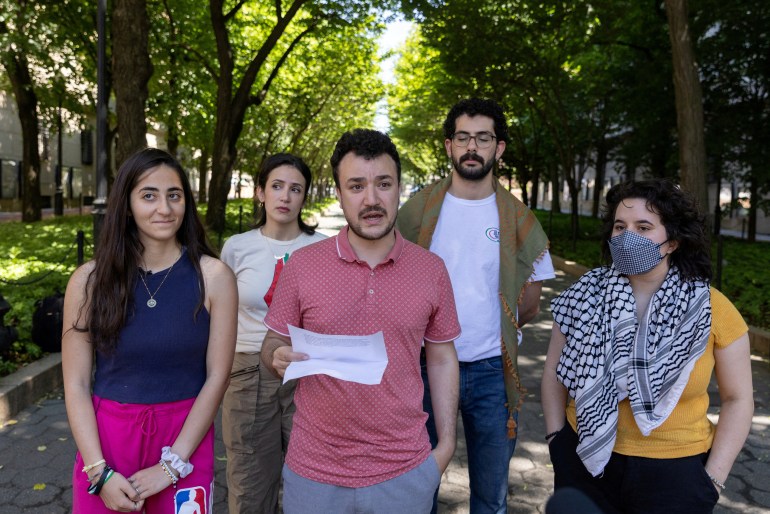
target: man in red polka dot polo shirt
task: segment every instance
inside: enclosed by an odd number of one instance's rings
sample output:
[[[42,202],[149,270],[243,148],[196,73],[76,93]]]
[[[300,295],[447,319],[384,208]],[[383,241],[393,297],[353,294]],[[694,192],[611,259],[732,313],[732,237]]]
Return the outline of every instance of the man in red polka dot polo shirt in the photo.
[[[281,377],[292,361],[308,359],[306,354],[292,352],[289,325],[324,334],[363,335],[383,332],[389,362],[379,385],[362,385],[319,374],[299,378],[295,395],[296,411],[283,473],[284,482],[283,509],[288,514],[313,512],[422,513],[430,511],[435,490],[455,448],[458,383],[458,362],[453,342],[460,334],[451,282],[441,258],[403,239],[395,226],[399,198],[400,160],[395,146],[385,134],[372,130],[359,129],[343,134],[330,159],[339,199],[348,224],[337,236],[296,251],[284,269],[264,324],[270,329],[263,343],[262,364]],[[433,450],[426,430],[420,362],[423,341],[439,442]]]

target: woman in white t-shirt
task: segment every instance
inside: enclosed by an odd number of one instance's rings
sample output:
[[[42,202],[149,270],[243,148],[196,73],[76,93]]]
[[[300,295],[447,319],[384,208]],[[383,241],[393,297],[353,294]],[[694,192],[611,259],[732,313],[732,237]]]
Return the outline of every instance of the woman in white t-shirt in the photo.
[[[295,155],[282,153],[267,158],[260,169],[257,188],[260,205],[255,228],[226,240],[221,258],[236,273],[239,295],[237,343],[230,384],[223,400],[223,437],[227,452],[228,505],[230,513],[278,513],[278,494],[284,452],[288,444],[294,410],[293,400],[294,382],[284,385],[270,373],[260,369],[260,350],[267,330],[263,322],[284,264],[295,250],[325,238],[301,219],[301,211],[311,185],[311,172],[307,165]]]

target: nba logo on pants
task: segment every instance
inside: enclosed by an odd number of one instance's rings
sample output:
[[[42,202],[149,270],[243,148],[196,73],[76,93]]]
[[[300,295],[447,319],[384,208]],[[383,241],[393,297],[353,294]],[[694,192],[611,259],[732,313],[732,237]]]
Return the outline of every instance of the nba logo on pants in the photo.
[[[185,489],[181,489],[175,492],[174,499],[175,508],[174,512],[177,514],[208,514],[209,510],[207,509],[206,492],[203,487],[199,486]]]

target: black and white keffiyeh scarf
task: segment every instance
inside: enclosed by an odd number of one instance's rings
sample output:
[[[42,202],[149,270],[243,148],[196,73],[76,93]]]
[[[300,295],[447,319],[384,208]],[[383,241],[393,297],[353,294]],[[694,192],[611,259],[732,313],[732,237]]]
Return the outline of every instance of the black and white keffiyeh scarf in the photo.
[[[628,397],[638,427],[645,437],[664,422],[677,404],[697,360],[705,352],[711,327],[711,310],[709,284],[704,281],[684,281],[675,266],[670,269],[662,285],[653,297],[641,323],[637,323],[635,300],[627,277],[619,274],[614,267],[592,269],[551,302],[553,316],[567,340],[557,367],[557,377],[575,401],[579,442],[577,452],[589,472],[594,476],[600,475],[609,460],[615,443],[618,419],[618,403]]]

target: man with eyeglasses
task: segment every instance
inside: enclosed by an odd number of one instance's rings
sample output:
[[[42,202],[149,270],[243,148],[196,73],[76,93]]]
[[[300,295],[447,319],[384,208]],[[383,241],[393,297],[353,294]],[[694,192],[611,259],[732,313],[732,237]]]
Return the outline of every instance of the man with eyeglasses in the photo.
[[[521,335],[518,329],[538,314],[542,281],[555,276],[548,250],[548,240],[534,213],[500,185],[492,170],[506,148],[507,124],[501,107],[494,100],[472,98],[460,101],[450,111],[444,123],[445,147],[453,169],[448,177],[423,189],[402,207],[398,216],[398,225],[402,235],[442,257],[448,269],[453,287],[462,334],[455,342],[460,363],[460,387],[459,406],[465,431],[471,491],[470,510],[472,514],[507,512],[508,471],[516,440],[518,412],[523,397],[517,365],[517,353]],[[425,384],[424,407],[429,416],[428,431],[433,445],[437,442],[427,377],[423,366],[423,380]]]

